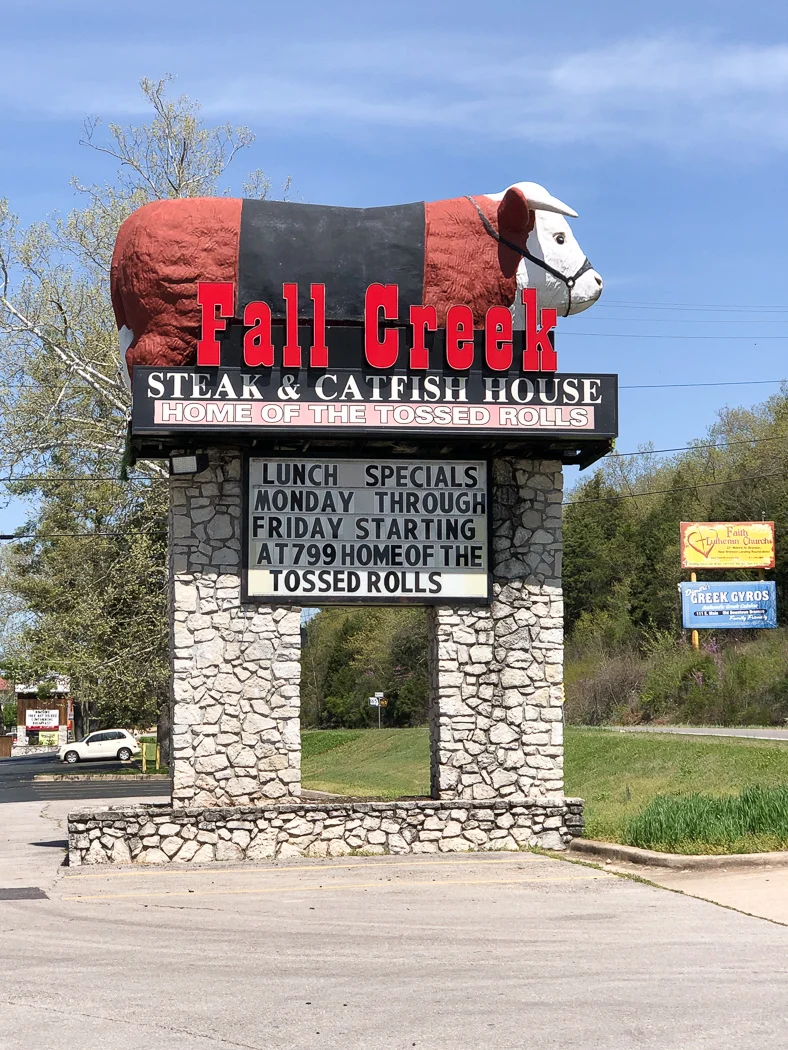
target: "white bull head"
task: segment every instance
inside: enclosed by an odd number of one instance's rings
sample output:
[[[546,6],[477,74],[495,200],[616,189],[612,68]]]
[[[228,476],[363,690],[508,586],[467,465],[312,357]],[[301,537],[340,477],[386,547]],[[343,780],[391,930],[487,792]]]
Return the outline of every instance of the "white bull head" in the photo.
[[[577,213],[552,195],[541,185],[529,182],[520,182],[499,193],[487,194],[490,199],[500,201],[510,189],[520,190],[535,214],[535,222],[524,246],[533,257],[569,279],[574,277],[584,265],[586,258],[564,216],[577,217]],[[566,283],[531,259],[523,258],[518,266],[517,275],[518,294],[513,309],[514,327],[522,330],[524,319],[520,290],[524,288],[536,288],[540,307],[555,308],[560,316],[579,313],[587,309],[600,298],[603,287],[603,279],[592,267],[577,277],[571,291]]]

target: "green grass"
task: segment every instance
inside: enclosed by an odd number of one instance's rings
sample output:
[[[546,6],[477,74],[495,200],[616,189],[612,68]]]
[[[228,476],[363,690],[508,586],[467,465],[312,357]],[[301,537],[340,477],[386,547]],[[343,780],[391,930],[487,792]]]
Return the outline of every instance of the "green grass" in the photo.
[[[305,731],[302,735],[302,783],[305,788],[352,796],[368,796],[390,799],[402,796],[427,795],[429,791],[429,749],[428,732],[425,728],[341,731]]]
[[[684,853],[712,853],[723,854],[773,851],[788,848],[788,785],[770,788],[748,787],[739,794],[717,797],[695,793],[687,796],[658,796],[629,822],[625,830],[625,840],[632,845],[665,852]]]
[[[586,837],[619,842],[627,842],[627,825],[657,797],[666,795],[683,797],[700,794],[716,797],[738,794],[747,787],[775,788],[788,784],[788,745],[781,742],[650,734],[630,734],[613,731],[570,729],[566,730],[566,793],[584,798],[586,802]],[[698,840],[697,852],[704,852],[702,840]],[[751,843],[749,851],[762,848]]]
[[[312,731],[304,731],[301,736],[302,750],[302,764],[317,756],[352,743],[360,736],[362,731],[346,730],[314,730]]]
[[[733,796],[750,787],[779,788],[788,785],[788,745],[782,742],[650,734],[637,735],[605,730],[588,730],[569,727],[566,731],[566,794],[586,799],[587,837],[627,843],[629,823],[660,796]],[[303,787],[339,794],[385,798],[429,794],[429,749],[427,728],[395,730],[307,731],[303,734]],[[784,848],[781,830],[774,822],[770,832],[747,833],[724,841],[696,823],[692,850],[689,841],[682,841],[681,852],[748,852]],[[696,802],[682,805],[703,806]]]

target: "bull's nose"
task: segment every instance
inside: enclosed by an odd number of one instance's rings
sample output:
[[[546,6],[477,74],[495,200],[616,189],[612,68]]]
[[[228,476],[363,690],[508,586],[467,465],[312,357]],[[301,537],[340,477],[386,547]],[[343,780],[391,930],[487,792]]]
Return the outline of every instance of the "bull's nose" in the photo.
[[[603,281],[601,277],[597,274],[596,273],[594,278],[600,290],[603,288]]]

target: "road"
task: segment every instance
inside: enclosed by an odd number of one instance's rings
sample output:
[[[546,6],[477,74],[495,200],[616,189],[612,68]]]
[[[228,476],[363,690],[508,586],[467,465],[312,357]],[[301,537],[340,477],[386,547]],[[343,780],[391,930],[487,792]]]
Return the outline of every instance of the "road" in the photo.
[[[3,1050],[124,1050],[137,1045],[167,1046],[167,1050],[313,1050],[347,1046],[353,1050],[471,1050],[493,1046],[501,1050],[632,1050],[783,1050],[788,1022],[788,928],[590,867],[528,854],[483,854],[364,858],[154,869],[61,868],[61,838],[69,802],[8,804],[0,824],[0,887],[37,887],[46,898],[0,901],[4,977],[0,991]]]
[[[105,783],[94,781],[33,781],[34,776],[47,773],[114,771],[123,767],[116,761],[82,763],[75,768],[66,766],[52,754],[36,756],[26,756],[0,760],[0,803],[37,801],[72,800],[76,803],[85,800],[108,798],[117,799],[132,795],[145,797],[160,796],[169,792],[167,781],[114,781]]]
[[[608,727],[616,731],[634,733],[650,733],[729,737],[752,739],[760,739],[788,741],[788,728],[729,727],[650,726],[624,726]]]

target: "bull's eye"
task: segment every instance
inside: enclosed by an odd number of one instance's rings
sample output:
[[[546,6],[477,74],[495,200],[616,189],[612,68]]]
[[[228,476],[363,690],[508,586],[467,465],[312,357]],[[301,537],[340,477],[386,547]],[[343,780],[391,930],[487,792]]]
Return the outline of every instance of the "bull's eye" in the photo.
[[[565,242],[565,235],[562,233],[558,233],[554,235],[556,241],[559,245],[563,245]]]

